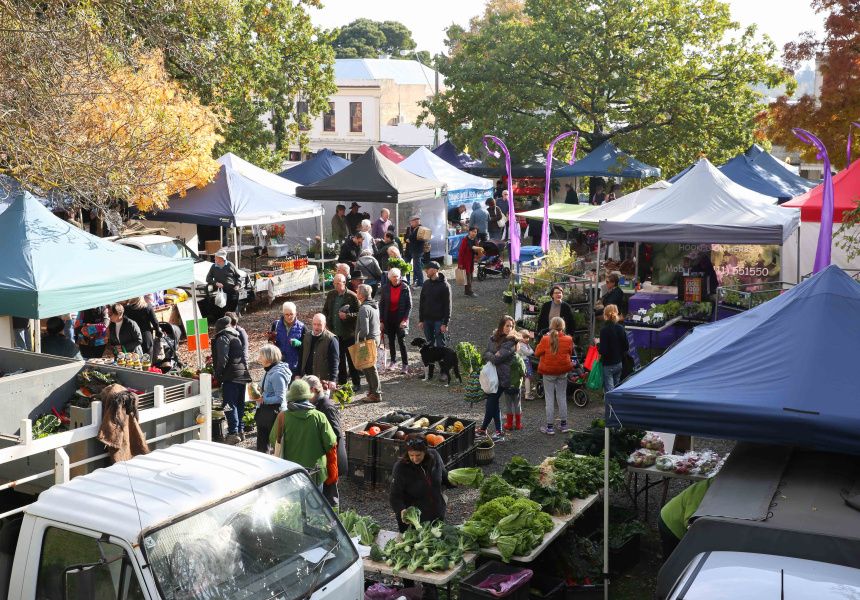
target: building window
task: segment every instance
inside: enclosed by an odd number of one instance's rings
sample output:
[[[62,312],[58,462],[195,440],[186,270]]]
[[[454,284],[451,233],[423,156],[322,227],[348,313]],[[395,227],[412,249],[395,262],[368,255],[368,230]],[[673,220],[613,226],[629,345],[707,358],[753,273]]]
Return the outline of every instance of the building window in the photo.
[[[350,132],[362,132],[362,102],[350,102]]]
[[[335,108],[335,104],[333,102],[329,102],[329,109],[323,116],[323,131],[328,132],[336,132]]]
[[[304,131],[308,131],[310,128],[310,121],[308,113],[308,105],[307,101],[297,101],[296,110],[296,121],[299,126],[299,130]]]
[[[290,151],[289,154],[289,161],[294,162],[299,162],[302,160],[301,153],[300,151]]]

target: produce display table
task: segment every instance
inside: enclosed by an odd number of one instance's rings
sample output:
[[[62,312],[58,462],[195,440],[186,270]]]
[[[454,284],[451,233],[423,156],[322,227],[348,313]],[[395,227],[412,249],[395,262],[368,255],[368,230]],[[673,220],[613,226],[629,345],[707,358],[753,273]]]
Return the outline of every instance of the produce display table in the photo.
[[[599,494],[595,493],[583,499],[576,499],[571,502],[572,510],[570,514],[559,516],[552,516],[554,526],[552,530],[545,535],[542,543],[531,551],[528,555],[522,556],[513,556],[510,562],[521,563],[528,563],[534,560],[579,517],[597,500]],[[497,548],[493,547],[479,549],[482,555],[501,558],[501,555]]]
[[[628,466],[626,471],[633,476],[631,494],[635,509],[638,513],[638,497],[644,493],[644,506],[646,518],[649,513],[649,497],[648,493],[650,489],[659,485],[663,485],[660,508],[666,503],[668,493],[669,479],[677,479],[692,482],[701,481],[713,477],[719,470],[714,470],[708,475],[680,474],[670,471],[661,471],[654,466],[646,467],[640,467]],[[639,475],[645,476],[643,486],[639,485]],[[652,481],[651,477],[656,478]]]
[[[686,332],[686,327],[669,327],[668,324],[659,330],[647,328],[637,328],[625,325],[626,329],[634,331],[634,342],[638,348],[667,348]],[[677,299],[677,293],[646,291],[640,291],[630,296],[628,303],[628,314],[633,315],[641,308],[650,309],[652,304],[658,305]],[[675,324],[678,320],[673,320],[668,323]]]
[[[362,558],[365,576],[372,575],[383,577],[397,577],[436,586],[445,586],[447,590],[449,599],[451,595],[451,583],[462,571],[466,565],[472,563],[476,558],[476,553],[468,552],[463,555],[463,562],[445,571],[433,572],[427,572],[420,569],[408,574],[405,570],[394,573],[393,569],[385,563],[374,561],[367,557]],[[397,532],[383,530],[377,535],[376,543],[382,548],[389,540],[400,536]]]
[[[279,296],[298,290],[313,286],[317,281],[317,276],[318,270],[316,266],[310,265],[303,269],[285,273],[272,277],[257,279],[255,282],[255,291],[258,293],[267,293],[271,300]]]

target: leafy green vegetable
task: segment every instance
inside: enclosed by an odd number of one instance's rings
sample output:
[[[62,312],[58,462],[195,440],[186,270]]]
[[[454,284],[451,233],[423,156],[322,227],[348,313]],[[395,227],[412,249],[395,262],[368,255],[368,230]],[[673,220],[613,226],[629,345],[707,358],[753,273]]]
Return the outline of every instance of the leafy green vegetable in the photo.
[[[460,367],[467,376],[473,372],[479,371],[484,362],[481,354],[475,346],[468,342],[459,342],[456,347],[456,352]]]
[[[484,479],[483,470],[477,467],[472,467],[470,468],[459,468],[448,471],[448,480],[458,486],[464,486],[477,488],[481,486]]]
[[[506,563],[515,555],[525,555],[541,543],[545,534],[554,527],[551,517],[540,510],[540,504],[526,498],[517,498],[509,496],[501,496],[481,505],[463,526],[463,532],[473,538],[482,547],[496,546]]]
[[[422,527],[420,521],[421,511],[416,507],[413,506],[406,509],[405,514],[403,518],[404,523],[413,527],[419,531]]]
[[[338,515],[345,529],[350,537],[359,537],[359,542],[363,545],[368,546],[372,546],[380,530],[380,527],[373,518],[362,516],[353,510],[346,510],[348,511],[339,512]]]
[[[32,435],[33,439],[38,439],[43,438],[58,431],[62,424],[58,417],[52,414],[49,414],[38,417],[32,426]]]
[[[333,401],[337,403],[342,411],[348,404],[350,404],[354,397],[354,392],[351,381],[341,385],[334,391],[332,397]]]
[[[379,551],[379,555],[396,573],[404,569],[410,574],[419,569],[430,572],[448,569],[462,561],[463,554],[474,544],[473,538],[468,539],[460,529],[437,521],[421,524],[420,519],[420,510],[413,507],[406,510],[405,521],[411,525],[398,540],[391,540]],[[375,556],[371,547],[371,557]]]
[[[531,488],[538,485],[538,469],[530,464],[527,460],[520,456],[514,456],[502,472],[502,478],[515,487]]]

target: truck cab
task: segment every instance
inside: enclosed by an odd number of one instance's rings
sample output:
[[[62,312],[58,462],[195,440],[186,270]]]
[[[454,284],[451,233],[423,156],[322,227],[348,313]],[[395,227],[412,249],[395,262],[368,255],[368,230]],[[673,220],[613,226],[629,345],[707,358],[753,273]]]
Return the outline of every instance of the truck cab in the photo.
[[[262,453],[196,439],[155,451],[48,488],[23,513],[6,520],[0,528],[0,598],[11,600],[69,599],[74,600],[319,599],[359,600],[363,595],[363,568],[353,544],[315,484],[301,466]]]

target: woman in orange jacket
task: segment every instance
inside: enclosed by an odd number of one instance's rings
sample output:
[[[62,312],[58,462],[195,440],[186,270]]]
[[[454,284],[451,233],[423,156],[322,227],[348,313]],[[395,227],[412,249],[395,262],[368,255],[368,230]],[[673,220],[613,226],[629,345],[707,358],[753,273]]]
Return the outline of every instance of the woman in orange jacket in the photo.
[[[554,317],[550,322],[550,332],[542,337],[535,350],[534,354],[539,357],[538,371],[543,377],[546,414],[546,426],[541,426],[540,431],[548,435],[555,435],[554,420],[555,403],[558,402],[560,422],[558,429],[564,433],[571,431],[567,424],[567,376],[573,367],[572,362],[573,340],[571,336],[565,335],[565,321],[559,317]]]

